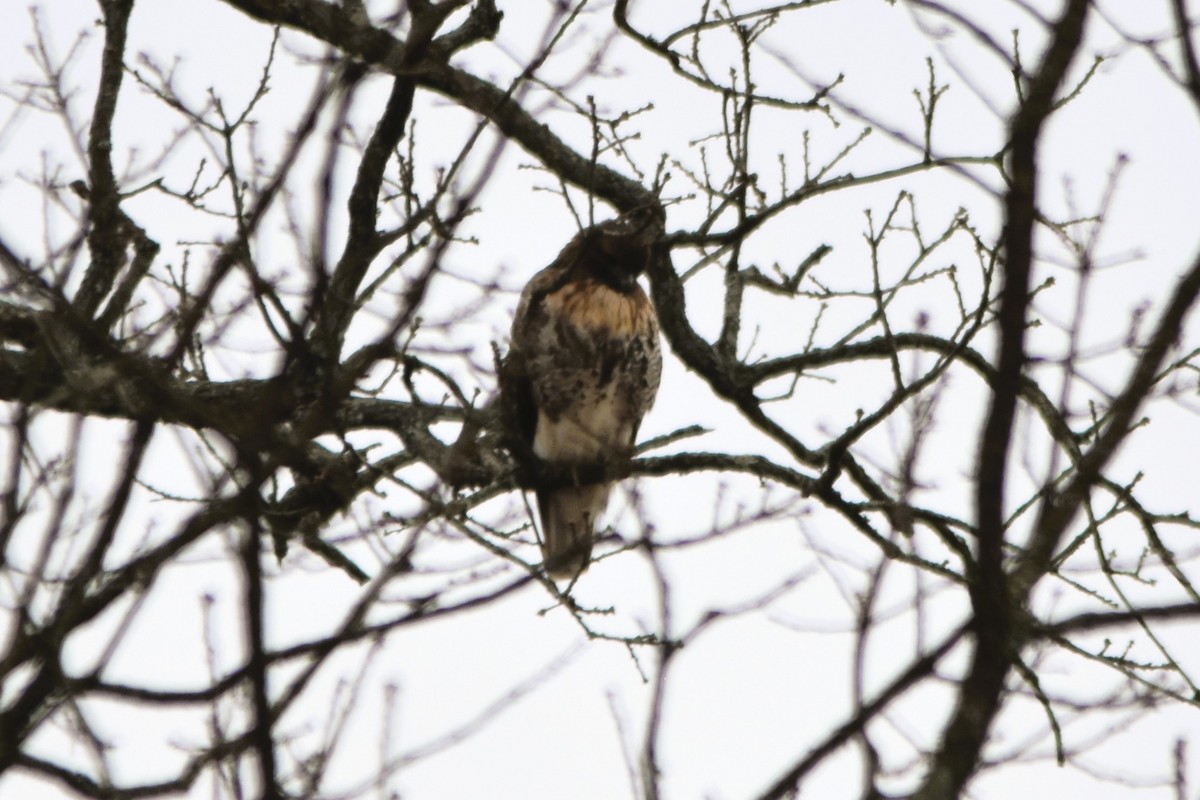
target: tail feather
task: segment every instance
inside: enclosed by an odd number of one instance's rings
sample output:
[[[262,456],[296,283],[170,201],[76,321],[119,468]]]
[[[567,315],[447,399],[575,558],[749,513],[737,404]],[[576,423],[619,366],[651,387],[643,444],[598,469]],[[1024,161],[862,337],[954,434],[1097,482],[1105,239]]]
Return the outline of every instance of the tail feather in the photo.
[[[557,579],[574,579],[586,570],[590,561],[596,523],[606,504],[612,486],[607,484],[595,484],[578,487],[564,487],[537,493],[543,540],[542,545],[545,568],[551,577]]]

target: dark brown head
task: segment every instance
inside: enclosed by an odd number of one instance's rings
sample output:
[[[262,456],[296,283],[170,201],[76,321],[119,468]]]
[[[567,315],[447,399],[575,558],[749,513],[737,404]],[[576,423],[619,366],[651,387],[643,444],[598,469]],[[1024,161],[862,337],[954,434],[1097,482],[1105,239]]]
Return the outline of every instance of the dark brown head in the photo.
[[[637,210],[586,229],[577,236],[579,264],[594,274],[600,281],[617,290],[627,292],[635,288],[637,278],[648,266],[652,245],[661,237],[663,230],[661,217],[648,211]]]

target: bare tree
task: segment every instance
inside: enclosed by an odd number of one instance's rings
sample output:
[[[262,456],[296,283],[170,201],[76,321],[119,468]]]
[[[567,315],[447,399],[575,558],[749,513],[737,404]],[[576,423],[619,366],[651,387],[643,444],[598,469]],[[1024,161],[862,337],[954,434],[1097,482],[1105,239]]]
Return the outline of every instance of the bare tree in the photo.
[[[1198,343],[1185,321],[1200,292],[1200,250],[1189,228],[1180,247],[1109,244],[1133,161],[1098,148],[1106,167],[1070,177],[1058,154],[1094,143],[1074,109],[1113,90],[1108,71],[1137,67],[1172,111],[1200,110],[1200,67],[1187,0],[1171,0],[1131,23],[1118,2],[1009,3],[970,13],[940,2],[544,2],[501,10],[493,0],[208,0],[184,5],[100,0],[96,27],[50,5],[14,19],[30,44],[6,74],[0,160],[0,395],[4,409],[0,573],[0,790],[108,798],[201,794],[218,797],[450,796],[413,772],[433,760],[480,770],[462,751],[497,728],[542,742],[526,762],[556,772],[557,717],[504,730],[503,718],[550,692],[573,658],[523,657],[518,640],[565,620],[588,652],[617,652],[637,692],[610,699],[616,732],[568,707],[566,716],[624,754],[610,778],[632,796],[800,796],[959,798],[1032,764],[1055,763],[1087,792],[1106,782],[1189,798],[1187,740],[1167,720],[1197,721],[1197,620],[1195,492],[1163,496],[1161,480],[1196,474]],[[632,460],[556,471],[514,448],[505,408],[493,399],[517,291],[581,229],[646,208],[666,218],[647,275],[669,360],[662,396]],[[526,490],[584,479],[623,481],[584,578],[554,582],[543,568]],[[524,674],[484,700],[464,689],[411,716],[386,664],[424,660],[482,685],[516,661]],[[721,678],[725,659],[784,673],[732,723],[716,710],[755,691]],[[750,772],[712,789],[722,770],[689,735],[724,740],[726,724],[765,745],[719,744]],[[530,796],[528,777],[492,777],[493,796]],[[562,797],[611,796],[611,787],[564,784]],[[925,76],[895,97],[886,74]],[[1194,175],[1194,145],[1172,158]],[[405,728],[405,719],[442,720],[435,730]]]

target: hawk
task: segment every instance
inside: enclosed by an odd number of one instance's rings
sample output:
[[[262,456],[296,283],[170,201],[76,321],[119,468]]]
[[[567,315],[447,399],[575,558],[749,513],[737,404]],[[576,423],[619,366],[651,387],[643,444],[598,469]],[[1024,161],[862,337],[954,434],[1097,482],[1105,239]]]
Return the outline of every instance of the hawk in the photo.
[[[661,217],[648,212],[636,212],[585,229],[576,235],[550,265],[533,276],[522,293],[512,327],[510,352],[501,370],[501,387],[507,422],[519,450],[549,464],[567,466],[592,465],[630,458],[641,420],[653,403],[661,377],[661,354],[657,319],[651,302],[637,280],[650,258],[650,246],[661,231]],[[606,505],[613,483],[576,484],[535,490],[542,532],[544,567],[556,579],[576,579],[589,565],[596,523]]]

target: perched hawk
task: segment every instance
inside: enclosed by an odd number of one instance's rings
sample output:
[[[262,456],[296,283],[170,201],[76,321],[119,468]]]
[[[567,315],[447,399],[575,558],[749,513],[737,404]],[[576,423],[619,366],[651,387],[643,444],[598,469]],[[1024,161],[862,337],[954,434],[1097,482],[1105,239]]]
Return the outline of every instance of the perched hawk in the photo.
[[[661,230],[661,219],[648,212],[634,213],[580,231],[549,266],[535,274],[523,291],[512,327],[510,352],[500,373],[508,424],[526,453],[554,465],[595,464],[630,458],[640,422],[653,403],[661,376],[661,355],[657,319],[652,305],[636,278],[646,269],[651,244]],[[545,566],[552,578],[576,578],[589,564],[596,522],[606,506],[612,483],[605,483],[536,490]]]

